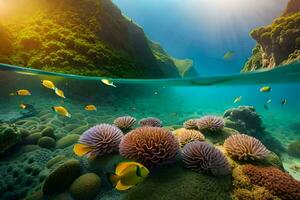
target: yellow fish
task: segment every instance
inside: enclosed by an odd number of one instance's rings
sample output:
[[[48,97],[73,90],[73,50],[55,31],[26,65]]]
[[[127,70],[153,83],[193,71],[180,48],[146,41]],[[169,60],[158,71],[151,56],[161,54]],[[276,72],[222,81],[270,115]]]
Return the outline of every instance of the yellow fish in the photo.
[[[71,117],[71,115],[66,108],[65,108],[61,106],[53,106],[52,108],[53,110],[61,115],[62,115],[66,117]]]
[[[67,98],[64,96],[64,92],[61,90],[57,88],[55,88],[55,92],[58,96],[62,98]]]
[[[234,101],[234,103],[237,103],[241,101],[242,100],[242,96],[237,97]]]
[[[25,104],[21,104],[18,106],[22,109],[26,109],[27,107],[27,105]]]
[[[116,87],[113,82],[113,81],[106,79],[103,79],[101,80],[103,84],[104,82],[104,84],[109,86]]]
[[[42,80],[41,83],[43,86],[49,89],[51,89],[55,90],[56,88],[53,82],[48,80]]]
[[[223,59],[228,60],[232,58],[235,54],[235,52],[233,51],[229,51],[225,53],[223,57]]]
[[[87,105],[85,108],[85,110],[90,111],[96,111],[97,109],[95,105]]]
[[[12,96],[16,95],[23,96],[27,96],[31,95],[30,91],[25,89],[20,89],[22,90],[19,90],[14,93],[11,93],[8,95]]]
[[[76,144],[75,143],[73,150],[76,155],[80,157],[81,157],[91,152],[94,148],[84,144],[78,144],[80,143]]]
[[[260,92],[270,92],[272,90],[270,86],[265,86],[260,88]]]
[[[109,179],[117,190],[122,191],[129,189],[143,181],[148,175],[149,171],[146,167],[139,163],[135,162],[122,162],[117,165],[117,166],[115,170],[115,173],[109,175],[108,177]]]

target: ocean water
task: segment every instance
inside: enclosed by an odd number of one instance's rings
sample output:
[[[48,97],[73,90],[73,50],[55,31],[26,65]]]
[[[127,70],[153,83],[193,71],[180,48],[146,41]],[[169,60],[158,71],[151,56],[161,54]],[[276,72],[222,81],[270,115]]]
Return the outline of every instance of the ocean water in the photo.
[[[223,117],[226,110],[243,106],[252,106],[256,109],[254,113],[262,120],[263,131],[256,132],[253,136],[261,140],[270,151],[275,152],[282,162],[285,172],[290,174],[293,178],[300,181],[300,159],[291,154],[288,150],[289,144],[300,140],[300,109],[299,105],[300,83],[300,62],[268,71],[229,76],[202,78],[197,77],[185,79],[146,80],[111,79],[117,87],[112,87],[102,83],[100,77],[84,77],[52,73],[2,64],[0,66],[0,120],[1,126],[11,124],[18,129],[27,130],[27,135],[0,156],[0,199],[43,199],[40,191],[44,188],[43,184],[53,171],[56,162],[60,164],[71,158],[79,160],[83,169],[83,173],[94,172],[101,176],[102,184],[100,191],[95,199],[164,199],[173,198],[172,195],[183,196],[187,198],[191,195],[184,185],[193,183],[175,181],[191,179],[173,175],[172,163],[167,169],[163,168],[151,169],[149,177],[134,188],[124,192],[117,191],[110,185],[103,174],[113,171],[118,160],[111,159],[105,164],[101,163],[95,166],[86,158],[80,158],[74,154],[72,149],[78,138],[69,135],[79,135],[94,125],[102,123],[112,124],[115,118],[128,115],[133,116],[138,120],[148,117],[154,117],[160,119],[164,127],[171,131],[182,128],[185,121],[209,115],[213,115]],[[42,130],[51,126],[54,130],[55,146],[44,148],[37,146]],[[230,199],[235,190],[233,183],[235,179],[231,178],[228,190],[222,191],[222,195],[218,198],[211,196],[214,190],[206,189],[203,193],[203,199]],[[58,97],[53,91],[42,86],[40,80],[50,80],[55,83],[56,87],[64,91],[65,99]],[[63,189],[59,188],[52,196],[43,198],[61,199],[72,199],[68,191],[70,184]],[[52,110],[52,106],[65,106],[73,117],[69,118],[62,116]],[[32,92],[30,96],[9,95],[19,89],[26,89]],[[225,139],[216,139],[208,135],[208,141],[212,142],[215,146],[222,145]],[[36,112],[30,112],[19,107],[20,104],[29,104],[33,106]],[[222,177],[215,177],[209,173],[204,173],[210,181],[215,179],[217,183],[224,181]],[[88,111],[83,108],[91,103],[97,107],[97,111]],[[259,91],[262,86],[270,86],[272,91],[264,93]],[[68,182],[68,174],[61,174],[59,182]],[[163,171],[170,179],[161,175],[159,179],[151,178]],[[241,101],[234,104],[233,100],[242,95]],[[153,198],[147,197],[149,190],[154,192]],[[247,119],[252,116],[246,116],[246,122],[251,125],[252,121]],[[173,187],[174,191],[168,191],[168,187]],[[287,100],[286,104],[282,104],[282,100]],[[196,188],[193,192],[202,190]],[[173,182],[171,176],[175,176]],[[2,140],[1,145],[6,141]],[[56,158],[55,163],[52,158]]]

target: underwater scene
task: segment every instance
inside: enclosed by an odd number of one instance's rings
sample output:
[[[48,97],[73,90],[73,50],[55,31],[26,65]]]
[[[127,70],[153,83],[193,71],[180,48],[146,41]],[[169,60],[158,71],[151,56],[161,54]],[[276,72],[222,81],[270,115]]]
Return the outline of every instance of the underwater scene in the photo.
[[[112,0],[0,0],[0,200],[224,200],[300,200],[300,0],[163,0]]]

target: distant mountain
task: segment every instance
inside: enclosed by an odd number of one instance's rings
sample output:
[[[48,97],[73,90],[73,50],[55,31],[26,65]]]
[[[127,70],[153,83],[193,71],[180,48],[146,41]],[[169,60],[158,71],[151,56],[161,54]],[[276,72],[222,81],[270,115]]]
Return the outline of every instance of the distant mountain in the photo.
[[[49,71],[83,75],[116,77],[133,78],[154,78],[177,77],[186,73],[192,66],[192,61],[188,60],[180,60],[174,59],[165,52],[159,44],[155,43],[148,39],[144,33],[143,29],[136,24],[130,19],[122,15],[121,11],[113,4],[111,0],[8,0],[11,10],[6,15],[0,14],[0,62],[45,70]]]
[[[256,47],[252,50],[252,56],[248,60],[242,70],[244,72],[267,68],[272,68],[276,67],[280,65],[292,63],[300,60],[300,0],[290,0],[283,14],[278,18],[274,20],[272,24],[262,27],[255,29],[250,33],[251,37],[255,39],[257,43]]]

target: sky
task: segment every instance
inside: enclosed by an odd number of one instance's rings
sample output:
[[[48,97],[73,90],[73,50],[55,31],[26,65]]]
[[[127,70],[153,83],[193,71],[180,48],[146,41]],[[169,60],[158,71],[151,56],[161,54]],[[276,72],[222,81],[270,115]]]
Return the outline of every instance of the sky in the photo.
[[[269,24],[283,12],[288,0],[183,0],[113,0],[125,15],[133,19],[134,22],[142,26],[147,36],[154,41],[159,42],[168,53],[177,58],[189,58],[194,61],[194,65],[201,76],[212,76],[239,73],[243,65],[250,55],[255,42],[249,35],[250,31],[254,28]],[[230,60],[224,60],[223,55],[229,51],[234,51],[236,55]]]

